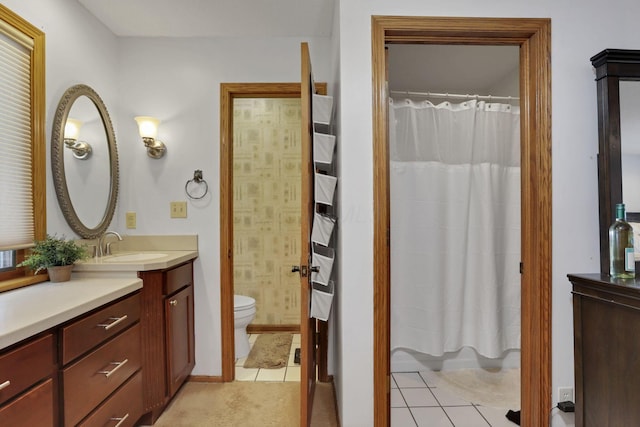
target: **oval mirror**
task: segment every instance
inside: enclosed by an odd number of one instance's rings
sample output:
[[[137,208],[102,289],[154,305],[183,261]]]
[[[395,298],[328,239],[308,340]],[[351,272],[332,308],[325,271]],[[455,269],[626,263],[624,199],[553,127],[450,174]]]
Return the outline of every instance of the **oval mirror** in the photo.
[[[99,95],[89,86],[80,84],[73,86],[66,91],[58,104],[53,123],[51,151],[52,173],[58,201],[67,223],[81,237],[87,239],[97,238],[105,232],[112,220],[115,210],[118,192],[118,161],[115,134],[107,109]]]

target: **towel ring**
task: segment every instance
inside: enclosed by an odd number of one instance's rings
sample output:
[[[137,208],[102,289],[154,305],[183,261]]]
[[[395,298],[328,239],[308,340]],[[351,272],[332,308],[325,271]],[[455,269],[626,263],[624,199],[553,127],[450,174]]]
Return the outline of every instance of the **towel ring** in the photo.
[[[195,170],[194,173],[193,179],[187,181],[185,185],[185,191],[188,197],[195,200],[202,199],[208,192],[208,185],[206,181],[202,177],[202,170]],[[188,187],[191,182],[195,182],[197,184],[204,184],[204,192],[199,196],[195,196],[191,194]]]

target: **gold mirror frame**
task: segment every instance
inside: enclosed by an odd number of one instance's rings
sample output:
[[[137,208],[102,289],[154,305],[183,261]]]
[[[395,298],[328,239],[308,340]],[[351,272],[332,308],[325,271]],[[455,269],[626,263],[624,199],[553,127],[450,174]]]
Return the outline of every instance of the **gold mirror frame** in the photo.
[[[56,110],[52,131],[51,160],[53,179],[59,205],[67,222],[74,232],[84,239],[93,239],[102,235],[111,223],[115,210],[119,187],[119,171],[116,141],[112,123],[106,107],[99,95],[87,85],[79,84],[71,87],[65,92],[60,101]],[[81,96],[85,96],[91,100],[99,112],[103,124],[107,139],[110,162],[110,182],[108,203],[103,216],[98,225],[93,228],[87,227],[79,217],[71,201],[65,173],[64,156],[64,128],[73,102]]]

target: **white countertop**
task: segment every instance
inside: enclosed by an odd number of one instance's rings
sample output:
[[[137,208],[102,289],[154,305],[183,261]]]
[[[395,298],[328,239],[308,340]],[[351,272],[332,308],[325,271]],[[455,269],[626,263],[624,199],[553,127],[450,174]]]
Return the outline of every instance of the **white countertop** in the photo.
[[[56,326],[128,294],[142,287],[142,280],[134,277],[128,278],[87,278],[75,277],[72,273],[72,279],[67,282],[58,283],[46,282],[0,293],[0,350],[24,339]]]
[[[92,258],[87,260],[76,262],[74,272],[132,272],[156,270],[170,268],[186,261],[196,258],[198,255],[198,250],[177,250],[173,251],[157,250],[144,250],[140,251],[131,251],[119,252],[107,256]],[[129,261],[121,261],[118,257],[130,255],[135,256],[144,256],[145,254],[154,255],[165,255],[160,257],[149,259],[136,259]]]

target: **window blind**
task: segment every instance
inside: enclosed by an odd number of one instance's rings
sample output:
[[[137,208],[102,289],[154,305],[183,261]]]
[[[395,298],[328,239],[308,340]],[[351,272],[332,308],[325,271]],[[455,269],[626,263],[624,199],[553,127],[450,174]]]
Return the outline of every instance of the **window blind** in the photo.
[[[5,22],[0,20],[0,250],[17,249],[32,246],[34,238],[34,212],[33,205],[31,103],[31,55],[32,43]]]

